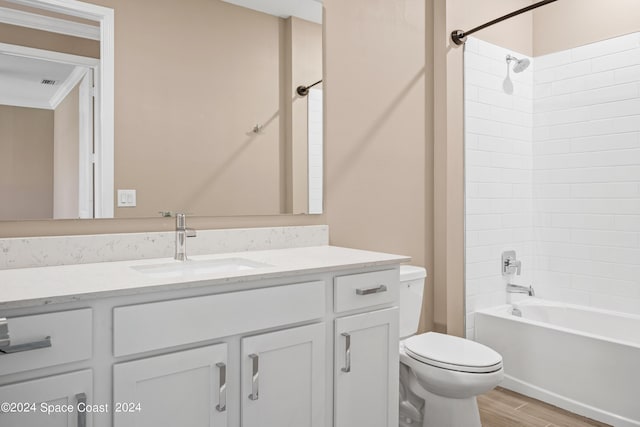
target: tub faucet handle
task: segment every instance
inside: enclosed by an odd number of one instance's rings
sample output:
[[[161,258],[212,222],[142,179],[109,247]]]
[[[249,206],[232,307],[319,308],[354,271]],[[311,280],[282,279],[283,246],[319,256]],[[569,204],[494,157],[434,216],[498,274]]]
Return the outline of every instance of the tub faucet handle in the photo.
[[[515,269],[516,275],[520,275],[522,267],[521,261],[516,258],[516,252],[512,250],[508,251],[502,252],[502,275],[507,276],[513,274]]]
[[[521,273],[521,261],[519,260],[510,260],[510,262],[509,266],[511,267],[515,267],[516,269],[516,275],[520,275]]]

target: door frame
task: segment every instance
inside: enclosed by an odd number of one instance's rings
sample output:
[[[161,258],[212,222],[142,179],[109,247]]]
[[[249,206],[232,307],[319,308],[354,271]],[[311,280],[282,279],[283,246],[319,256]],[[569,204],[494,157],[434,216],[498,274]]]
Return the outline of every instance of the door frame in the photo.
[[[94,78],[99,71],[100,63],[98,59],[27,47],[23,46],[0,43],[0,54],[10,55],[67,64],[75,66],[71,76],[55,96],[56,100],[49,108],[54,109],[75,86],[79,84],[79,141],[78,208],[77,213],[79,218],[93,218],[97,211],[96,207],[103,193],[94,179],[94,160],[96,170],[100,168],[100,163],[105,160],[94,152],[94,143],[98,138],[96,126],[94,126],[94,105],[100,105],[100,93],[93,90]]]

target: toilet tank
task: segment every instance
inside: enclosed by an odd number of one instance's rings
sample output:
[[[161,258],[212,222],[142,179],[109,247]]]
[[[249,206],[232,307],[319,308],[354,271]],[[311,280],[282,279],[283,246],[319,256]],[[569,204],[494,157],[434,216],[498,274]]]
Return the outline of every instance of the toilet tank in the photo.
[[[426,269],[422,267],[407,265],[400,265],[400,271],[399,312],[399,334],[400,338],[405,338],[416,333],[417,331],[421,312],[426,274]]]

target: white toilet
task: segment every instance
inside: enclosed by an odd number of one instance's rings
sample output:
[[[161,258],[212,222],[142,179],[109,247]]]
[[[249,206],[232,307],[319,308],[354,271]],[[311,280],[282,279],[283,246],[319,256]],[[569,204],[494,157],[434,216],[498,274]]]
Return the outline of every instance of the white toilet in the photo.
[[[492,389],[499,384],[503,377],[502,356],[487,346],[466,339],[432,332],[416,335],[422,304],[422,300],[426,270],[420,267],[410,266],[401,266],[400,271],[400,409],[400,427],[481,427],[476,396]]]

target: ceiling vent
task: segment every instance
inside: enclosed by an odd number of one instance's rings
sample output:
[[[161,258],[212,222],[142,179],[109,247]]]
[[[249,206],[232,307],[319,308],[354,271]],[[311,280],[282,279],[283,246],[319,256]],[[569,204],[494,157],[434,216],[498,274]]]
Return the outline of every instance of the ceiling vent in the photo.
[[[48,79],[42,79],[41,82],[41,84],[46,85],[54,85],[58,82],[56,80]]]

